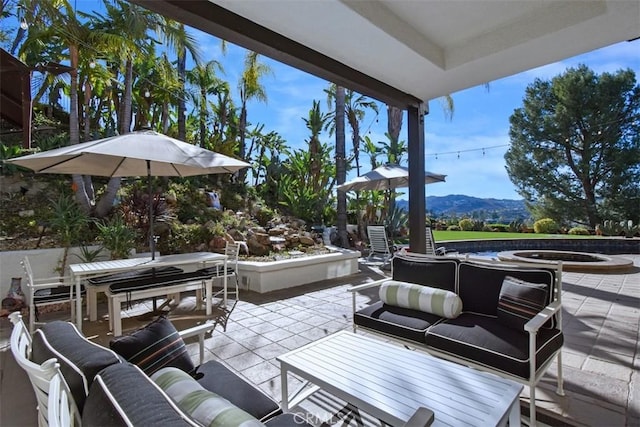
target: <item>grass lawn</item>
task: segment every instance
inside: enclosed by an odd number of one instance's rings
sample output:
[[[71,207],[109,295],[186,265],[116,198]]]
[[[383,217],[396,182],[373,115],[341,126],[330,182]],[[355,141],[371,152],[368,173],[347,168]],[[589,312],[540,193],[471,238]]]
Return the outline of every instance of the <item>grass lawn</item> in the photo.
[[[518,239],[553,238],[592,238],[593,236],[558,234],[547,234],[525,233],[495,232],[473,231],[458,231],[434,230],[433,232],[435,241],[463,240],[486,239],[509,239],[514,238]]]

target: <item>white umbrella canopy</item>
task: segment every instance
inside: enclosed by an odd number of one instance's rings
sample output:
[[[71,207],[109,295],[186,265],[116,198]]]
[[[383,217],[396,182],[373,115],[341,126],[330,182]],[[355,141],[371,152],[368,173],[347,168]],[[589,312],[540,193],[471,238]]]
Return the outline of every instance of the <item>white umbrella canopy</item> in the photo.
[[[51,150],[8,160],[8,162],[31,169],[38,173],[74,174],[111,177],[148,176],[149,200],[152,201],[151,176],[188,176],[225,173],[233,173],[250,166],[248,163],[208,150],[198,147],[150,130],[143,130]],[[155,242],[153,238],[153,203],[149,202],[149,234],[152,259],[155,255]]]
[[[140,176],[187,176],[222,173],[233,173],[250,165],[245,162],[189,144],[153,131],[145,130],[69,146],[8,160],[8,162],[31,169],[38,173],[74,174],[113,177]]]
[[[362,175],[344,183],[338,186],[337,189],[343,191],[376,190],[382,190],[393,189],[403,187],[408,187],[409,183],[409,175],[408,170],[405,166],[391,165],[385,165],[374,169]],[[433,172],[425,172],[425,184],[441,182],[445,182],[446,175],[431,173]]]

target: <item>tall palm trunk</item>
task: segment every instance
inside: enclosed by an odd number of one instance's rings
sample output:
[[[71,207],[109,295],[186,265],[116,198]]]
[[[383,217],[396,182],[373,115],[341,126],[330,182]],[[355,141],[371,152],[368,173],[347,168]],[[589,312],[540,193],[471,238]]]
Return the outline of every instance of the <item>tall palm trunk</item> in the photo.
[[[388,133],[395,144],[399,139],[400,133],[402,126],[403,115],[403,111],[396,107],[392,106],[388,106],[387,111],[388,121],[387,119],[388,127]],[[392,206],[395,202],[396,194],[394,190],[389,190],[388,200],[385,206]]]
[[[340,185],[346,181],[346,169],[345,116],[345,88],[340,86],[336,87],[335,106],[336,154],[336,172],[337,184]],[[347,231],[347,207],[346,192],[337,190],[337,230],[340,241],[340,246],[344,248],[349,248],[349,241]]]
[[[70,104],[69,127],[70,144],[78,144],[80,139],[79,130],[78,88],[78,75],[77,71],[79,62],[78,57],[78,45],[69,45],[71,69],[70,74]],[[85,185],[82,175],[73,174],[72,177],[76,200],[85,212],[90,212],[91,207],[88,195],[85,189]]]
[[[186,139],[186,109],[185,92],[186,70],[186,47],[182,46],[178,52],[177,63],[177,68],[180,91],[180,95],[178,101],[178,116],[177,120],[178,128],[178,139],[185,141]]]
[[[240,159],[246,161],[245,157],[246,153],[246,144],[245,140],[246,136],[247,114],[246,105],[246,101],[243,101],[239,121],[238,131],[239,143],[239,153]],[[246,174],[246,168],[238,172],[239,182],[243,184]]]
[[[121,103],[120,126],[120,134],[124,134],[130,132],[132,113],[132,96],[133,74],[133,62],[131,58],[128,58],[126,64],[125,83],[125,89]],[[121,177],[112,177],[109,181],[106,188],[105,193],[101,198],[96,208],[96,217],[105,217],[111,210],[118,191],[121,185]]]
[[[84,95],[83,93],[84,101],[83,117],[84,129],[84,141],[90,141],[90,108],[91,90],[91,86],[87,78],[84,84]],[[83,178],[85,191],[90,201],[91,202],[95,202],[95,194],[91,176],[86,174]]]

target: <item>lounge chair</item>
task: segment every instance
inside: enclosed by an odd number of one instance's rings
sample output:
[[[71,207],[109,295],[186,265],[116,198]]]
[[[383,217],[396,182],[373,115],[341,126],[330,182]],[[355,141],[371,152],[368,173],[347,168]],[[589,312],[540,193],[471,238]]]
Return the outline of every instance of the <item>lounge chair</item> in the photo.
[[[370,249],[369,254],[367,259],[370,260],[373,256],[378,255],[382,256],[385,263],[393,256],[394,249],[389,243],[387,236],[385,227],[376,225],[377,226],[367,226],[367,232],[369,240]]]

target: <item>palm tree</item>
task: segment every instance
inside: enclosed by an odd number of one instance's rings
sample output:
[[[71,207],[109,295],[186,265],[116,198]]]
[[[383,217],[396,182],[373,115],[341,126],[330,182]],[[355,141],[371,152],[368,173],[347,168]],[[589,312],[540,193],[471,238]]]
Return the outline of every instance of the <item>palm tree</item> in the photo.
[[[238,134],[239,140],[239,154],[241,159],[245,160],[251,156],[251,153],[246,153],[246,147],[245,140],[247,125],[247,102],[253,99],[267,103],[267,95],[264,86],[260,83],[264,77],[272,73],[271,68],[266,64],[259,62],[259,54],[249,51],[245,58],[245,67],[239,82],[238,87],[240,93],[241,105]],[[244,178],[247,170],[239,171],[239,178],[240,182],[244,182]]]
[[[336,173],[337,184],[339,185],[345,182],[346,178],[346,155],[345,132],[345,88],[336,85],[334,98],[335,100],[335,123],[336,145],[335,151]],[[336,219],[337,231],[341,247],[346,248],[349,246],[349,242],[347,232],[347,203],[346,192],[339,190],[337,192],[337,204]]]
[[[187,72],[187,81],[196,87],[197,93],[192,96],[194,103],[199,110],[199,142],[201,147],[204,147],[206,135],[206,124],[208,116],[208,108],[207,95],[212,95],[217,94],[220,89],[222,82],[216,75],[216,70],[223,72],[223,67],[218,61],[212,60],[205,64],[197,65],[191,70]]]
[[[352,144],[355,163],[358,177],[360,174],[360,164],[359,160],[361,136],[360,135],[360,123],[365,117],[367,110],[373,110],[377,115],[379,110],[377,103],[351,90],[345,90],[344,103],[345,107],[344,112],[352,132]],[[326,92],[329,104],[331,104],[336,96],[338,86],[332,84]],[[336,129],[333,125],[329,130],[332,134]]]
[[[72,145],[80,142],[79,127],[78,86],[78,72],[80,61],[79,55],[81,46],[102,45],[104,41],[99,39],[106,37],[104,32],[87,24],[80,22],[73,8],[67,0],[54,0],[56,1],[31,2],[31,5],[40,7],[42,21],[38,22],[33,31],[30,30],[21,50],[26,48],[33,44],[40,45],[43,39],[52,45],[65,46],[68,50],[68,56],[70,64],[70,79],[69,94],[70,102],[69,125],[69,138]],[[91,208],[90,195],[87,191],[83,177],[79,175],[72,175],[73,186],[76,191],[76,199],[84,211],[88,213]]]
[[[133,78],[134,56],[153,54],[153,45],[155,41],[147,36],[149,31],[161,32],[162,28],[158,16],[139,6],[120,0],[105,0],[105,6],[107,13],[106,17],[96,14],[92,17],[97,27],[108,29],[114,40],[119,40],[118,44],[112,46],[108,53],[115,65],[124,65],[123,85],[124,91],[119,103],[118,114],[118,127],[121,134],[127,133],[131,131],[133,93]],[[96,206],[95,213],[97,217],[104,217],[111,209],[121,182],[120,177],[114,177],[109,180],[104,195]]]
[[[178,139],[186,141],[186,92],[185,88],[186,76],[186,55],[187,50],[197,65],[201,63],[201,56],[196,39],[186,31],[184,24],[165,18],[160,18],[162,21],[160,25],[162,30],[161,34],[170,47],[177,53],[177,72],[180,89],[180,95],[178,99],[178,117],[177,121],[178,125]]]

